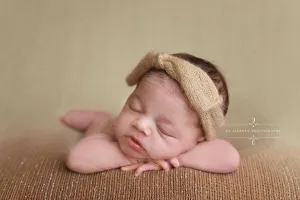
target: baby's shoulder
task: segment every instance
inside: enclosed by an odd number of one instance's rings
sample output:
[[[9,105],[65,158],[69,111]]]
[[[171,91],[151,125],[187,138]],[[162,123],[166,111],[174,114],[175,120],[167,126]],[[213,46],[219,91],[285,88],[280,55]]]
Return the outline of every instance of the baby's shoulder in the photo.
[[[106,124],[101,132],[102,132],[112,137],[116,136],[115,135],[114,126],[115,122],[115,118],[110,118]]]

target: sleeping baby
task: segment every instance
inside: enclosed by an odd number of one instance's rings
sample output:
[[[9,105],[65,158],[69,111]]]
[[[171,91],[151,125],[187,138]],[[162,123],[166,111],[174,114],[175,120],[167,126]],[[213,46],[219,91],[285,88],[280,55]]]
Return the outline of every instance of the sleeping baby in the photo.
[[[204,171],[218,173],[227,173],[232,172],[238,168],[240,161],[239,152],[228,142],[216,137],[217,128],[224,124],[224,118],[228,110],[229,98],[227,87],[224,77],[214,65],[209,62],[186,53],[173,54],[150,52],[142,58],[138,64],[127,77],[126,81],[129,86],[136,86],[134,91],[130,95],[118,116],[112,118],[109,113],[99,111],[70,110],[60,119],[64,124],[71,128],[84,132],[84,137],[71,147],[66,160],[66,165],[70,170],[80,173],[91,173],[120,168],[124,171],[134,170],[136,177],[147,170],[167,170],[182,166]]]

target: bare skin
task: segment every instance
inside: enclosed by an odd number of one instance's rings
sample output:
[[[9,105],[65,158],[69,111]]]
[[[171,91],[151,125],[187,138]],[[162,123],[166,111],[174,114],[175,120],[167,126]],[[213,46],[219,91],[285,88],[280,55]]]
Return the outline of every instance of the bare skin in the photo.
[[[133,157],[126,155],[119,151],[119,147],[113,134],[113,125],[114,121],[111,117],[109,113],[105,112],[98,111],[78,110],[72,110],[68,112],[60,119],[63,124],[72,129],[80,132],[86,135],[85,139],[76,144],[76,148],[74,147],[69,155],[66,165],[72,170],[81,173],[92,173],[105,170],[122,167],[121,169],[124,171],[136,170],[136,176],[140,175],[142,172],[152,170],[158,170],[163,169],[167,171],[171,168],[170,164],[174,167],[179,167],[179,162],[175,159],[169,161],[169,163],[163,160],[157,160],[154,162],[149,162],[149,159],[137,159]],[[96,156],[92,155],[91,161],[95,162],[91,165],[99,165],[102,167],[92,167],[88,168],[83,162],[77,164],[73,164],[73,160],[82,160],[83,158],[79,156],[82,150],[88,148],[90,152],[95,152],[95,151],[101,155],[101,150],[110,149],[109,153],[113,157],[115,161],[121,161],[119,162],[109,162],[101,163],[102,159],[99,159],[98,164],[97,161]],[[89,147],[82,145],[88,143],[86,142],[93,141],[94,144]],[[74,155],[78,156],[77,158],[72,156],[70,155]],[[111,157],[106,154],[105,157]],[[103,156],[99,156],[99,158],[104,158]],[[91,148],[93,147],[98,147],[95,149]],[[106,163],[111,163],[107,166]]]
[[[78,142],[70,151],[66,163],[67,167],[75,172],[84,173],[93,173],[111,169],[120,168],[124,171],[128,171],[135,170],[137,176],[146,171],[163,169],[167,171],[172,167],[177,167],[182,166],[210,172],[221,173],[227,173],[236,170],[239,164],[239,155],[235,148],[229,143],[223,140],[218,139],[211,141],[204,141],[201,126],[198,121],[197,114],[187,106],[187,101],[178,88],[178,86],[169,79],[164,79],[159,82],[152,76],[142,80],[140,85],[136,89],[130,96],[119,115],[113,120],[109,114],[104,112],[86,111],[70,111],[60,120],[66,125],[71,128],[85,133],[85,137]]]

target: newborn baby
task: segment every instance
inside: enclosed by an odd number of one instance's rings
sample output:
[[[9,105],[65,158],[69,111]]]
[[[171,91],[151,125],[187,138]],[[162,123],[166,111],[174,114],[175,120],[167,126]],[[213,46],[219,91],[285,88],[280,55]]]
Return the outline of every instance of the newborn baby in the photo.
[[[127,78],[127,84],[132,85],[137,85],[125,104],[118,116],[112,119],[108,113],[104,112],[72,110],[60,119],[67,126],[85,133],[84,137],[77,144],[71,148],[66,161],[66,166],[73,171],[81,173],[92,173],[119,168],[125,171],[136,170],[136,176],[147,170],[168,170],[172,167],[176,168],[180,166],[187,167],[209,172],[226,173],[236,170],[239,164],[239,155],[236,149],[229,143],[215,137],[216,128],[223,124],[223,119],[227,112],[228,102],[228,93],[225,80],[215,66],[206,61],[188,54],[175,54],[171,55],[151,52],[145,56]]]

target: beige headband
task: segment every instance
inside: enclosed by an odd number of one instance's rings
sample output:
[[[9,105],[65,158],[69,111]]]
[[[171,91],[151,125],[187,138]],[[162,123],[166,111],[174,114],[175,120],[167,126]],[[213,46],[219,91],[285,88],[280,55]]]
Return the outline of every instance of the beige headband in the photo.
[[[179,83],[188,99],[198,114],[200,118],[203,127],[206,140],[213,140],[216,136],[216,128],[224,124],[224,117],[221,106],[223,101],[221,96],[219,95],[218,91],[211,78],[201,68],[194,65],[189,62],[166,53],[162,53],[150,52],[144,57],[127,77],[126,81],[129,86],[132,86],[138,83],[142,78],[146,72],[152,68],[161,69],[165,71],[169,75]]]

